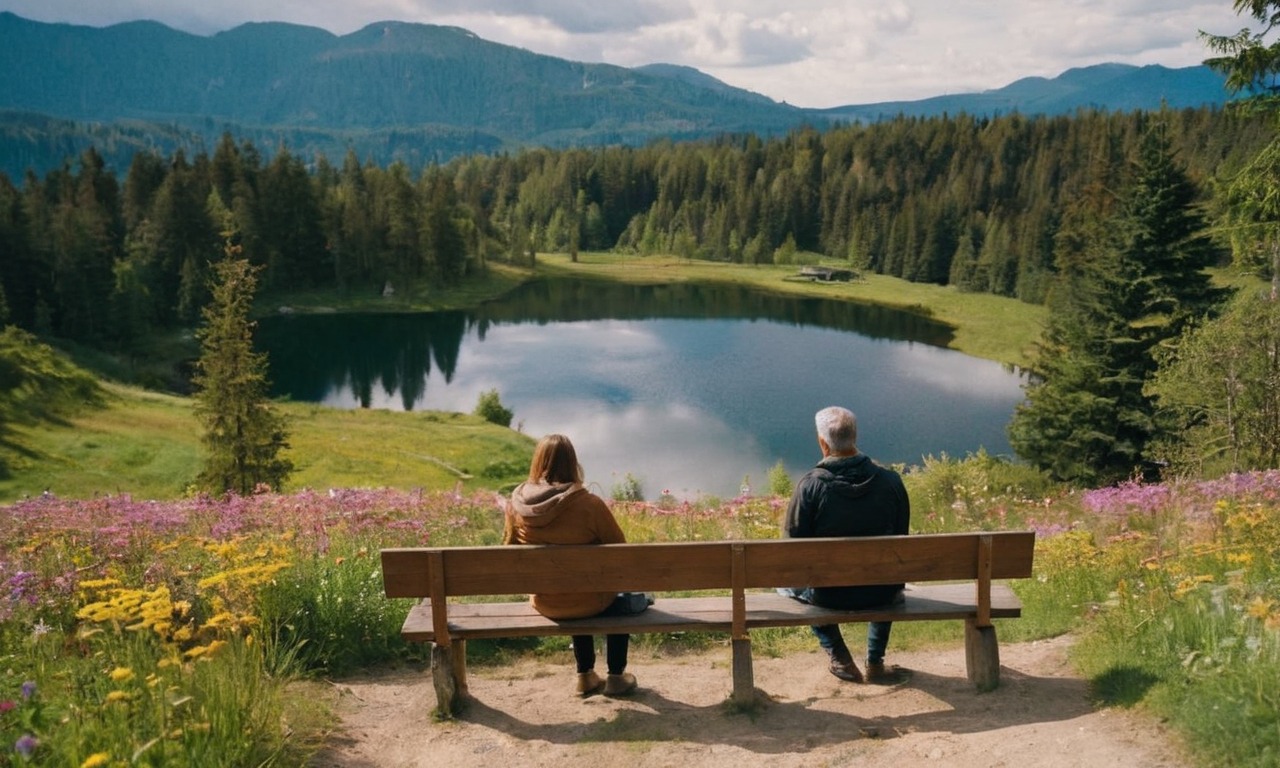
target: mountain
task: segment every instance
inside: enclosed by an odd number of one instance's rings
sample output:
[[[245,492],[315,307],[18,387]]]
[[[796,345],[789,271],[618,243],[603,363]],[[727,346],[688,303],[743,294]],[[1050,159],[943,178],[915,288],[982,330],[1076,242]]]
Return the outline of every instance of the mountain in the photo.
[[[874,122],[899,115],[911,117],[929,117],[960,114],[991,116],[1014,113],[1052,115],[1069,114],[1081,109],[1125,112],[1139,110],[1156,111],[1163,105],[1177,109],[1221,105],[1228,100],[1224,77],[1205,66],[1170,68],[1158,65],[1138,66],[1115,64],[1102,64],[1068,70],[1056,78],[1027,77],[1002,88],[978,93],[939,96],[920,100],[843,106],[815,111],[829,119],[850,122]]]
[[[12,74],[0,79],[0,171],[16,178],[27,168],[45,171],[92,144],[121,172],[136,149],[206,149],[226,130],[268,151],[283,144],[301,156],[323,153],[335,160],[353,148],[361,158],[384,164],[398,158],[414,166],[467,153],[506,151],[531,146],[587,146],[705,138],[728,133],[781,134],[799,125],[874,121],[901,115],[924,117],[943,114],[1062,113],[1082,108],[1125,110],[1221,104],[1227,99],[1220,77],[1204,67],[1177,69],[1107,65],[1071,70],[1054,79],[1028,78],[997,90],[913,101],[814,109],[798,108],[724,83],[693,68],[662,64],[633,68],[574,62],[487,41],[461,28],[387,21],[340,36],[316,28],[284,23],[250,23],[210,36],[189,35],[155,22],[131,22],[103,28],[35,22],[4,11],[0,15],[0,71]]]
[[[460,28],[382,21],[342,37],[309,27],[277,23],[244,25],[205,38],[147,21],[98,28],[33,22],[5,12],[0,15],[0,70],[24,75],[0,79],[0,107],[87,121],[138,119],[189,123],[207,120],[244,125],[376,130],[440,124],[470,130],[522,144],[567,144],[586,136],[607,142],[726,131],[784,131],[804,118],[799,110],[741,90],[610,65],[577,63],[490,42]]]

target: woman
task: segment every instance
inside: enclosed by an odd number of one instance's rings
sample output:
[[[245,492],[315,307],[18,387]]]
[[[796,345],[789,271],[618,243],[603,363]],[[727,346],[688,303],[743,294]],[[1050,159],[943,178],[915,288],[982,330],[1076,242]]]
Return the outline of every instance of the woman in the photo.
[[[503,544],[542,544],[555,545],[624,543],[625,536],[605,503],[584,488],[582,470],[571,442],[563,435],[553,434],[545,437],[536,446],[527,480],[514,489],[506,516]],[[595,671],[595,645],[591,635],[572,636],[572,643],[578,674],[576,692],[582,697],[603,689],[604,695],[617,696],[631,693],[636,687],[636,678],[626,671],[629,637],[626,633],[606,635],[607,678],[602,680]],[[613,592],[564,594],[535,594],[531,596],[532,606],[542,615],[556,619],[582,618],[597,615],[609,609],[619,597]]]

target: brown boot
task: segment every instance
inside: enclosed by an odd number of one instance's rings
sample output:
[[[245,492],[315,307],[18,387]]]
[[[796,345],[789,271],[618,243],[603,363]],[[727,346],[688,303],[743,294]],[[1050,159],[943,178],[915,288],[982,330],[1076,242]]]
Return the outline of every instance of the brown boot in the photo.
[[[577,695],[585,697],[598,691],[605,683],[596,672],[593,670],[583,673],[579,673],[577,677],[576,691]]]
[[[866,681],[871,684],[886,686],[891,686],[906,682],[910,675],[909,671],[896,665],[887,666],[882,662],[868,662],[867,668]]]
[[[606,680],[603,693],[607,696],[623,696],[631,693],[637,688],[637,681],[634,675],[625,672],[620,674],[609,674]]]
[[[851,659],[844,660],[833,656],[830,661],[829,671],[838,678],[848,682],[859,683],[863,683],[863,676],[853,660]]]

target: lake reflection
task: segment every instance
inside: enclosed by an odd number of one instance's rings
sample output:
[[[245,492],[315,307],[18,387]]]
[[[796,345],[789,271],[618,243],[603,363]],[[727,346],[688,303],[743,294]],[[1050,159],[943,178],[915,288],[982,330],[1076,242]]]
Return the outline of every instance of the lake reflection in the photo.
[[[765,487],[767,470],[781,459],[794,479],[819,458],[811,416],[824,405],[845,404],[860,416],[860,448],[882,462],[916,463],[926,454],[962,456],[981,447],[993,453],[1009,452],[1004,427],[1021,395],[1020,378],[1000,365],[934,346],[950,338],[946,328],[917,316],[836,302],[786,299],[739,290],[684,286],[642,287],[568,282],[534,284],[478,311],[423,315],[293,316],[263,321],[259,342],[270,353],[277,394],[335,406],[471,411],[481,391],[496,388],[522,430],[533,436],[562,431],[575,442],[588,479],[604,495],[629,472],[640,479],[649,499],[666,489],[679,497],[736,494],[746,475],[757,489]]]

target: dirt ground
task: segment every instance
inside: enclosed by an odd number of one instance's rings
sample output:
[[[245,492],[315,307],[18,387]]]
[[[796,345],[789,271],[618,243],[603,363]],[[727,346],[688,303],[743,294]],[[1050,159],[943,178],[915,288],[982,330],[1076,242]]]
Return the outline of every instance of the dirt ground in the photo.
[[[439,724],[429,718],[436,701],[428,670],[392,670],[333,683],[342,722],[328,749],[312,763],[321,768],[405,768],[431,766],[505,768],[532,766],[579,768],[613,765],[733,768],[764,763],[775,768],[794,766],[945,766],[949,768],[1029,767],[1184,768],[1189,764],[1170,732],[1140,713],[1091,707],[1085,682],[1073,674],[1065,658],[1071,640],[1067,638],[1001,646],[1002,687],[981,695],[966,680],[963,648],[893,655],[887,660],[911,669],[910,681],[895,687],[849,684],[830,676],[820,652],[754,660],[755,682],[766,701],[755,713],[731,713],[725,705],[731,686],[729,647],[676,658],[650,658],[633,650],[630,668],[641,684],[633,698],[575,697],[572,665],[529,660],[507,667],[470,670],[471,700],[459,719]]]

